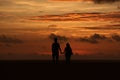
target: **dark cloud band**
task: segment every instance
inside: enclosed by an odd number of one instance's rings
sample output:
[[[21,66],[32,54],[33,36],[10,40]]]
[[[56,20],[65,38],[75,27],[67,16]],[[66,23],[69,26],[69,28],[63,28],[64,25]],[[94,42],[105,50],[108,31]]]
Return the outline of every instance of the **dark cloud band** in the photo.
[[[96,3],[111,3],[115,2],[120,1],[120,0],[92,0]]]
[[[51,1],[73,1],[71,2],[76,1],[83,1],[81,2],[89,1],[97,3],[112,3],[118,1],[120,1],[120,0],[48,0]]]

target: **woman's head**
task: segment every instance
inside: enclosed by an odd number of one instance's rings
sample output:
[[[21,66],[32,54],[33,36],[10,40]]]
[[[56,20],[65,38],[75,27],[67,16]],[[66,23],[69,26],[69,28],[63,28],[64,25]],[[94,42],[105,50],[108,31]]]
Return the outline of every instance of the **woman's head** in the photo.
[[[67,45],[65,46],[70,47],[70,44],[68,43],[65,44]]]

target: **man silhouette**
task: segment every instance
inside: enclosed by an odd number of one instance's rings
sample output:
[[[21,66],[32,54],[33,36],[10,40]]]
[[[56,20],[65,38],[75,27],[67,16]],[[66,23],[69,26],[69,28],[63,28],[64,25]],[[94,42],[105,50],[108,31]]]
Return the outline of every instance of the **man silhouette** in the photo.
[[[59,57],[59,50],[61,52],[60,44],[57,42],[57,38],[54,38],[54,43],[52,45],[52,59],[54,63],[58,63]]]

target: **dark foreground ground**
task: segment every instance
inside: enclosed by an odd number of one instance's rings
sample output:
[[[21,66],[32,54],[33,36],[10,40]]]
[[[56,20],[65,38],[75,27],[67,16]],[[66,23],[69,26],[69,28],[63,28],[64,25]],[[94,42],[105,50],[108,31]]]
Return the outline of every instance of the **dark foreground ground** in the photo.
[[[59,60],[58,64],[53,63],[52,60],[0,60],[0,64],[7,64],[5,65],[14,64],[12,65],[17,64],[24,64],[22,65],[27,64],[31,64],[44,65],[53,65],[66,64],[67,65],[65,61],[66,60]],[[103,59],[105,60],[99,59],[101,60],[94,59],[96,60],[92,59],[89,59],[91,60],[87,59],[85,60],[71,60],[71,63],[70,61],[69,65],[74,64],[78,64],[76,65],[80,64],[78,65],[83,64],[115,64],[120,63],[120,60],[111,60],[113,59],[109,60],[107,60]]]
[[[0,78],[2,77],[5,78],[0,80],[14,80],[12,79],[19,80],[27,80],[31,79],[36,80],[46,80],[44,79],[51,80],[59,80],[57,79],[64,80],[66,77],[66,80],[73,78],[73,80],[78,80],[82,78],[89,78],[86,76],[91,75],[90,77],[95,77],[96,75],[100,77],[109,73],[111,74],[115,74],[120,71],[120,60],[72,60],[70,64],[66,64],[65,61],[60,60],[58,64],[54,64],[52,61],[48,60],[15,60],[5,60],[7,61],[3,60],[5,61],[0,61],[0,73],[2,73],[1,77]],[[83,77],[84,76],[86,77]],[[55,78],[56,77],[58,78]]]
[[[72,61],[68,64],[65,64],[67,63],[63,60],[61,60],[57,63],[54,63],[50,60],[0,60],[0,65],[13,66],[11,65],[16,66],[16,65],[23,66],[21,65],[25,66],[29,65],[34,66],[32,65],[37,66],[42,66],[47,65],[51,66],[56,65],[65,65],[63,66],[67,65],[65,66],[72,65],[82,65],[80,66],[85,65],[95,65],[95,64],[99,65],[97,64],[102,65],[108,65],[117,64],[115,65],[120,64],[120,60],[70,60]]]

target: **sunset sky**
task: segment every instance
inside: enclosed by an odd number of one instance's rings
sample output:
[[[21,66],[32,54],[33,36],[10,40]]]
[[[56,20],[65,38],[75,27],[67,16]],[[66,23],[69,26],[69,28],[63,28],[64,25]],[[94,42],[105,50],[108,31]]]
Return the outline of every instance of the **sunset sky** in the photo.
[[[107,55],[118,56],[120,57],[120,6],[120,0],[0,0],[0,54],[51,54],[51,45],[53,41],[52,38],[56,36],[57,36],[61,45],[62,50],[65,50],[64,49],[66,42],[70,42],[72,48],[74,53],[83,55],[90,54],[98,54]]]

